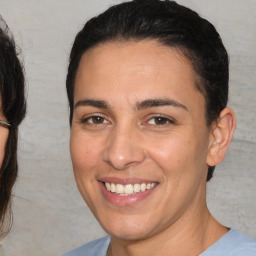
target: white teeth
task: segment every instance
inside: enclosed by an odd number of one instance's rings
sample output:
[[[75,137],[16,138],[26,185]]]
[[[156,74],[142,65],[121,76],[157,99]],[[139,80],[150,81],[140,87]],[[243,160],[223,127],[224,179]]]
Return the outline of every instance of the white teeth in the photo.
[[[112,193],[116,192],[115,188],[115,184],[111,183],[111,191]]]
[[[141,188],[141,185],[139,184],[134,184],[134,192],[140,192]]]
[[[121,194],[125,192],[125,187],[124,186],[120,184],[116,184],[115,187],[116,187],[116,191],[115,192],[119,194]],[[112,182],[111,187],[112,185],[113,184],[114,185]]]
[[[111,187],[110,183],[105,183],[105,185],[108,191],[111,191]]]
[[[147,184],[146,186],[147,190],[151,188],[151,184]]]
[[[125,194],[132,194],[134,192],[134,188],[132,184],[127,184],[129,185],[125,185]]]
[[[143,191],[143,193],[146,189],[146,184],[144,183],[142,184],[141,185],[141,191]]]
[[[146,183],[139,184],[137,183],[133,185],[134,184],[121,185],[123,184],[117,184],[105,182],[105,186],[107,190],[120,195],[122,196],[126,196],[131,195],[137,193],[141,191],[143,192],[152,188],[157,184],[155,183],[150,183],[146,184]]]

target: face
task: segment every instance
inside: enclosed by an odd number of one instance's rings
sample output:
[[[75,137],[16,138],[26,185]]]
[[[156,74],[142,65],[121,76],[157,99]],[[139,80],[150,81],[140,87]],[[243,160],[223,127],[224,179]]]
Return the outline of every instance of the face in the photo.
[[[183,223],[187,220],[191,221],[194,212],[205,208],[205,191],[207,171],[207,157],[210,138],[210,132],[205,119],[205,101],[202,95],[195,89],[195,75],[189,62],[175,49],[164,46],[154,41],[141,41],[139,42],[112,42],[100,45],[86,52],[81,59],[76,78],[74,96],[74,112],[72,124],[70,146],[75,178],[81,194],[95,216],[106,231],[117,238],[130,240],[141,239],[152,236],[172,228],[179,223]]]
[[[9,133],[9,129],[0,125],[0,168],[2,165],[3,160],[5,153],[5,147],[8,137]],[[0,120],[7,121],[2,112],[1,110],[0,113]]]

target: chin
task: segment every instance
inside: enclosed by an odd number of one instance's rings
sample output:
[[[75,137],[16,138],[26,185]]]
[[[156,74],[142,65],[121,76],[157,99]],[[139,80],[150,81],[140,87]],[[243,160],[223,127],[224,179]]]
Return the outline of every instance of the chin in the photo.
[[[104,223],[100,222],[100,223],[103,228],[109,235],[118,239],[125,240],[140,240],[150,236],[149,223],[151,222],[147,221],[134,220],[131,216],[127,216],[122,218],[118,218],[118,220],[110,220]],[[123,219],[126,218],[127,220]]]
[[[125,230],[119,229],[121,230],[106,230],[107,233],[112,237],[122,240],[131,241],[135,241],[142,240],[148,237],[145,233],[145,230],[136,230],[128,231],[130,230]]]

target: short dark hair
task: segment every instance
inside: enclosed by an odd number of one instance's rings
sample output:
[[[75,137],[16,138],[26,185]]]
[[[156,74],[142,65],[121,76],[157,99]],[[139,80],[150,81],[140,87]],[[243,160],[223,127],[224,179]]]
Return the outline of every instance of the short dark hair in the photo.
[[[178,4],[174,1],[146,0],[136,0],[129,2],[125,2],[111,7],[103,13],[87,22],[81,31],[77,34],[70,55],[66,86],[70,108],[70,125],[72,124],[73,112],[73,108],[74,84],[77,71],[82,55],[89,49],[105,42],[121,40],[144,40],[151,39],[156,40],[166,46],[177,48],[191,63],[196,75],[195,85],[197,90],[203,94],[206,104],[206,121],[207,125],[211,125],[218,117],[221,111],[226,107],[228,99],[229,65],[229,61],[227,52],[218,33],[212,24],[199,16],[196,12]],[[211,179],[214,170],[214,166],[209,166],[207,181]]]
[[[11,192],[16,179],[18,170],[17,157],[18,127],[25,115],[26,109],[26,105],[24,89],[25,86],[24,79],[23,67],[17,56],[15,43],[6,23],[4,21],[0,15],[0,85],[1,111],[11,125],[9,128],[9,133],[5,149],[5,153],[0,171],[0,202],[1,200],[0,209],[0,237],[6,235],[10,228],[11,208]]]

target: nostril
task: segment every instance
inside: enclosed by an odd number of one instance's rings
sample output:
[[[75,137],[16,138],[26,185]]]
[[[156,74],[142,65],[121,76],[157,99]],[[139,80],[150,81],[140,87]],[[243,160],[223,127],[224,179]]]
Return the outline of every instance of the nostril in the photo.
[[[136,131],[123,127],[118,129],[116,128],[113,132],[109,137],[104,150],[103,151],[103,160],[109,165],[118,170],[124,169],[134,164],[138,164],[144,160],[144,151],[141,146],[140,147],[141,142],[138,138]]]

